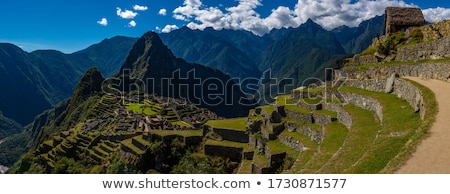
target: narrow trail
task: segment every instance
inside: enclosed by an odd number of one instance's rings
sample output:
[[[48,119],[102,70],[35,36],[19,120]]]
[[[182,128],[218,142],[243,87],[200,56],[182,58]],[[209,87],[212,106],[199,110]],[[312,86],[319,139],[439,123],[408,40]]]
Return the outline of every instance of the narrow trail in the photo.
[[[395,173],[402,174],[450,174],[450,83],[436,80],[425,80],[415,77],[408,77],[406,78],[414,81],[428,88],[435,93],[439,111],[436,116],[436,121],[430,129],[430,136],[422,141],[418,146],[417,149],[410,159]]]

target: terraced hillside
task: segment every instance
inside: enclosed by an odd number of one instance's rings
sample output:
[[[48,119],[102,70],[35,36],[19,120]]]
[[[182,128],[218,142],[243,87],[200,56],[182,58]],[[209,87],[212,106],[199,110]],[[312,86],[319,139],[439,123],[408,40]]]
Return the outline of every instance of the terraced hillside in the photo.
[[[21,173],[32,172],[61,173],[61,165],[66,166],[63,172],[67,173],[67,168],[72,168],[63,160],[72,159],[84,167],[86,171],[75,171],[71,173],[105,173],[119,161],[138,172],[145,172],[151,169],[164,172],[166,161],[159,155],[169,156],[165,152],[163,146],[167,146],[169,150],[173,148],[173,143],[180,147],[180,152],[176,162],[188,148],[193,149],[202,143],[203,135],[202,125],[210,119],[217,119],[217,115],[205,109],[201,109],[189,104],[183,104],[178,100],[159,97],[147,96],[142,99],[128,99],[103,95],[88,111],[89,118],[72,128],[53,135],[52,138],[38,145],[36,149],[23,158],[13,170]]]
[[[206,123],[209,130],[208,140],[204,146],[206,155],[227,157],[241,163],[236,173],[390,173],[400,165],[405,151],[410,150],[410,144],[424,135],[424,130],[427,126],[428,121],[422,121],[419,110],[414,110],[410,103],[394,94],[364,90],[356,87],[345,86],[338,88],[320,88],[297,90],[290,95],[279,96],[274,104],[259,107],[251,111],[247,118],[212,121]],[[428,89],[418,86],[416,90],[424,95],[424,99],[433,99],[432,94]],[[412,87],[416,87],[413,83],[399,79],[398,82]],[[423,109],[433,105],[430,100],[430,104],[424,103]],[[341,98],[330,99],[331,93]],[[430,111],[424,114],[434,114]],[[248,137],[248,141],[241,141]],[[315,96],[307,99],[306,96]],[[389,82],[384,80],[385,85]]]

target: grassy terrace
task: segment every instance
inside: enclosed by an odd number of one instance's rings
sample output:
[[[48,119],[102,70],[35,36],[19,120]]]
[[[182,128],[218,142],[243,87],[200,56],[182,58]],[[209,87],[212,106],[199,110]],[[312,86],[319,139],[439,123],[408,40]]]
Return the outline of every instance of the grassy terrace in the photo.
[[[227,147],[242,148],[245,150],[243,151],[250,151],[254,150],[253,147],[252,147],[246,143],[241,143],[229,141],[223,141],[211,140],[207,140],[205,144],[206,145],[211,145]]]
[[[340,90],[359,94],[375,98],[383,105],[383,119],[382,123],[375,117],[373,112],[367,111],[353,105],[349,105],[343,108],[355,119],[353,125],[341,149],[318,173],[392,173],[410,156],[415,145],[426,136],[426,132],[433,122],[436,111],[436,105],[433,94],[424,87],[418,87],[423,91],[425,99],[427,100],[426,105],[429,110],[430,118],[422,122],[419,114],[415,112],[405,100],[396,97],[395,95],[368,91],[355,88],[343,87]],[[393,132],[403,132],[404,136],[392,136]]]
[[[350,168],[360,160],[368,150],[370,150],[374,144],[378,132],[381,128],[379,121],[374,112],[368,111],[351,104],[343,108],[354,118],[352,129],[349,132],[344,144],[342,145],[342,149],[337,153],[337,157],[332,158],[327,165],[323,166],[323,167],[319,173],[332,173],[330,174],[348,173],[348,169]]]
[[[253,160],[253,161],[257,166],[262,167],[270,167],[270,161],[265,157],[267,156],[263,155],[255,154]]]
[[[347,66],[344,68],[353,69],[357,69],[361,72],[366,70],[371,67],[388,66],[408,65],[416,65],[424,63],[433,63],[450,62],[450,58],[446,58],[444,59],[426,59],[413,62],[415,61],[411,61],[405,62],[395,61],[387,62],[380,64],[370,64],[358,66]]]
[[[323,88],[319,88],[321,87],[317,88],[311,88],[297,89],[293,91],[303,92],[318,93],[323,91]]]
[[[288,105],[292,105],[293,103],[293,101],[290,95],[284,95],[280,96],[277,96],[276,100],[276,104],[280,106]]]
[[[311,114],[312,112],[308,110],[304,109],[301,108],[296,105],[286,105],[285,108],[286,110],[290,110],[300,113],[307,114]]]
[[[220,120],[210,120],[205,124],[214,128],[235,129],[233,130],[245,131],[246,129],[247,117],[245,117],[241,118],[228,119]]]
[[[288,130],[284,130],[280,135],[284,136],[288,136],[293,138],[293,139],[301,142],[306,148],[311,149],[315,149],[319,146],[318,145],[316,142],[310,141],[312,140],[308,137],[298,132],[289,132]]]
[[[177,135],[185,137],[199,136],[203,136],[203,130],[183,130],[179,131],[171,130],[152,130],[151,133],[156,134],[162,136]]]
[[[265,106],[261,106],[260,108],[265,111],[269,114],[271,114],[274,110],[275,112],[275,107],[274,109],[273,105],[267,105]]]
[[[152,115],[156,115],[157,113],[149,107],[145,106],[147,105],[140,104],[132,103],[128,105],[125,108],[138,114]]]
[[[134,152],[139,155],[141,155],[145,153],[145,150],[142,150],[132,144],[132,138],[128,138],[130,139],[127,139],[121,142],[121,144],[122,144],[127,147],[131,149]]]
[[[183,121],[174,121],[176,122],[171,122],[172,124],[177,125],[183,127],[193,128],[192,127],[192,126],[187,123]]]
[[[343,144],[346,138],[348,133],[348,129],[342,124],[337,122],[333,122],[325,126],[326,132],[324,140],[320,147],[320,152],[319,152],[313,156],[308,164],[304,166],[303,173],[309,174],[310,173],[315,173],[324,165],[328,162],[339,149]]]
[[[238,172],[236,173],[241,174],[251,174],[252,172],[252,161],[250,160],[242,160],[240,165],[241,165]]]
[[[322,103],[323,99],[321,98],[302,98],[304,99],[300,99],[299,102],[300,103],[304,103],[314,105],[314,104],[318,104]]]
[[[266,146],[268,146],[271,154],[280,154],[286,152],[286,154],[291,156],[293,158],[297,158],[299,154],[299,152],[283,144],[278,140],[272,140],[274,141],[270,141],[266,142]]]

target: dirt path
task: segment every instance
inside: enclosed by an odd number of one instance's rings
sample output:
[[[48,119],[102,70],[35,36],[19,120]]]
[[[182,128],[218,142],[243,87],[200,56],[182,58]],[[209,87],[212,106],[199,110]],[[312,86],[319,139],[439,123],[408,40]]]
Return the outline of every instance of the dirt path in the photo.
[[[434,92],[438,103],[439,111],[436,117],[436,121],[430,129],[430,136],[419,144],[416,151],[403,167],[402,167],[395,173],[406,174],[450,174],[450,83],[436,80],[422,80],[421,78],[411,77],[407,77],[407,78],[427,87]]]

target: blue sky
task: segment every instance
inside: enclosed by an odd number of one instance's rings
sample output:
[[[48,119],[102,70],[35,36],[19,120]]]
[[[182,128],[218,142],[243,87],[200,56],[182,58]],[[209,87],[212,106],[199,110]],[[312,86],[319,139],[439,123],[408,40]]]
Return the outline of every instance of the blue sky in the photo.
[[[427,1],[409,0],[279,0],[228,0],[224,1],[206,0],[170,0],[166,1],[156,0],[80,0],[76,1],[60,0],[16,0],[12,1],[2,1],[0,15],[1,19],[0,42],[7,42],[15,44],[27,51],[32,51],[38,49],[54,49],[69,53],[85,48],[106,38],[110,38],[117,35],[137,37],[148,31],[166,32],[186,25],[194,29],[202,29],[207,27],[248,30],[260,36],[274,28],[289,27],[296,27],[308,19],[311,18],[325,28],[330,29],[345,24],[351,26],[356,26],[362,21],[383,13],[384,8],[389,5],[400,6],[418,6],[422,8],[427,19],[435,21],[450,18],[450,2],[442,0]]]

